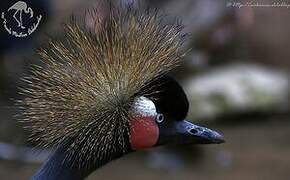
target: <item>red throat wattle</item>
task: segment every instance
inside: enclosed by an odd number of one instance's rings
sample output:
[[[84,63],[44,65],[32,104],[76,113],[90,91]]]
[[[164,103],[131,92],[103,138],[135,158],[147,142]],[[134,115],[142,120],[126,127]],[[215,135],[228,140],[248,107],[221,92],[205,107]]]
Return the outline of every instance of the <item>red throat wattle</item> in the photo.
[[[159,135],[159,130],[158,126],[155,121],[155,116],[149,116],[145,117],[140,117],[132,118],[130,122],[130,136],[131,148],[134,150],[143,149],[148,148],[153,146],[157,143]]]

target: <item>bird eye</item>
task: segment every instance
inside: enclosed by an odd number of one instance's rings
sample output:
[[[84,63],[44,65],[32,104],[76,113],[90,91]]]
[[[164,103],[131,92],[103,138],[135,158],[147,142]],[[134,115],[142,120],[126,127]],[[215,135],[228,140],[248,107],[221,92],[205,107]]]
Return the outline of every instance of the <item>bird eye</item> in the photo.
[[[158,114],[156,118],[157,123],[159,123],[163,122],[164,118],[164,115],[162,114]]]

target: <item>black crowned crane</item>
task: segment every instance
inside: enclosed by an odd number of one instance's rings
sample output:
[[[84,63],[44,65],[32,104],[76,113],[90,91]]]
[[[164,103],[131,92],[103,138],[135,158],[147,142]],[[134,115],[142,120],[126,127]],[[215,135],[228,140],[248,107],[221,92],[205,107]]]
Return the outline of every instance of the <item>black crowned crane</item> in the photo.
[[[127,7],[127,11],[111,10],[110,18],[106,19],[102,27],[98,26],[98,30],[87,29],[85,25],[73,21],[65,25],[63,38],[50,40],[47,47],[40,49],[38,53],[42,62],[32,68],[32,75],[24,79],[29,85],[21,91],[26,97],[18,103],[24,108],[22,121],[31,132],[31,139],[43,147],[53,146],[55,150],[50,157],[33,177],[33,179],[50,180],[54,179],[65,180],[83,179],[99,167],[117,158],[134,151],[170,143],[183,144],[197,144],[220,143],[224,142],[223,137],[218,133],[207,128],[195,125],[185,119],[189,108],[187,98],[180,85],[172,78],[165,74],[176,66],[184,55],[181,49],[183,38],[179,24],[162,21],[162,17],[155,12],[136,10]],[[101,21],[94,15],[96,27]]]

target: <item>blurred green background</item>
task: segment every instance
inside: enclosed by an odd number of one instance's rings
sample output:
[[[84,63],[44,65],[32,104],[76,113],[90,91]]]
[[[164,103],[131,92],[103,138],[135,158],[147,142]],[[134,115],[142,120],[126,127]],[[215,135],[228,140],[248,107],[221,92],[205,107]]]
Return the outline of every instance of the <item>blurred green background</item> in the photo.
[[[112,162],[90,175],[89,179],[159,179],[178,180],[182,179],[217,180],[258,180],[290,179],[290,126],[289,101],[290,41],[289,37],[290,27],[290,9],[283,6],[277,7],[252,7],[248,5],[273,5],[274,1],[250,1],[210,0],[142,0],[145,5],[158,8],[164,13],[180,19],[185,26],[184,31],[189,34],[185,47],[191,49],[181,66],[172,73],[181,82],[190,100],[191,107],[187,118],[198,124],[206,125],[223,133],[226,139],[226,144],[215,145],[184,147],[161,147],[134,153]],[[94,7],[100,10],[100,16],[106,17],[107,11],[106,7],[99,7],[97,1],[65,0],[61,1],[51,0],[26,0],[27,4],[44,16],[39,28],[29,37],[20,39],[10,37],[1,24],[0,39],[0,168],[0,179],[8,180],[29,179],[48,155],[48,151],[40,151],[27,142],[27,134],[23,131],[16,118],[17,110],[13,104],[13,99],[17,99],[17,88],[21,83],[20,79],[28,70],[31,64],[38,61],[33,54],[35,48],[44,43],[45,36],[49,35],[56,36],[61,34],[62,23],[68,20],[72,14],[77,14],[89,7]],[[5,11],[17,1],[2,1],[0,11]]]

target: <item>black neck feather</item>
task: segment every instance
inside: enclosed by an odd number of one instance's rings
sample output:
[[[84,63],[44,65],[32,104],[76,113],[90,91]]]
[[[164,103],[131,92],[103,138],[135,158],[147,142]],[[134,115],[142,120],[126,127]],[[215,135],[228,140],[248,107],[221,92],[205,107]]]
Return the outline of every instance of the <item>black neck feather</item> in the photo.
[[[34,180],[80,180],[85,178],[95,170],[100,167],[113,160],[118,158],[131,151],[128,147],[124,154],[124,151],[116,151],[112,154],[111,154],[106,158],[98,158],[101,160],[98,160],[94,163],[90,163],[89,166],[84,167],[80,167],[78,163],[73,163],[67,160],[67,147],[63,146],[59,146],[51,156],[41,167],[35,174],[32,178]]]

